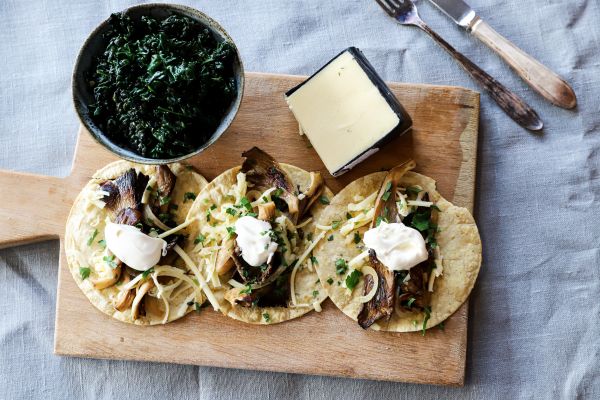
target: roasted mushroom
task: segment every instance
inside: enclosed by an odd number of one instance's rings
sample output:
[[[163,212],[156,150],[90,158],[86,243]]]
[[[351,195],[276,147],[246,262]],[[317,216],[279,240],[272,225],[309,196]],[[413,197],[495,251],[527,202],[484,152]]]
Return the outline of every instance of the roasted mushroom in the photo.
[[[265,221],[271,221],[275,216],[276,208],[275,203],[271,201],[263,204],[259,204],[258,207],[258,219]]]
[[[120,291],[118,295],[114,306],[118,311],[123,312],[131,306],[133,301],[135,297],[135,289],[130,289],[128,290],[124,290]],[[122,284],[126,284],[130,281],[130,277],[128,273],[124,273]]]
[[[376,271],[378,278],[378,288],[374,297],[364,305],[358,316],[358,322],[361,327],[365,329],[369,327],[381,318],[389,319],[393,312],[395,303],[396,289],[395,276],[393,272],[379,262],[374,251],[369,249],[369,262],[372,268]],[[410,160],[396,167],[389,171],[384,180],[380,189],[375,205],[375,211],[373,219],[371,223],[371,228],[376,227],[382,220],[392,223],[401,221],[396,204],[397,198],[396,191],[401,179],[407,171],[413,169],[416,165],[414,161]],[[365,278],[364,295],[368,294],[372,288],[374,283],[371,276],[367,275]]]
[[[294,192],[294,188],[291,180],[287,174],[275,160],[268,154],[256,147],[253,148],[241,154],[246,158],[242,165],[241,171],[246,174],[246,179],[253,189],[261,192],[271,188],[276,188],[282,191],[280,195],[273,199],[278,209],[288,216],[295,225],[298,221],[299,203],[298,199]]]
[[[268,262],[260,266],[251,266],[242,258],[241,249],[236,245],[231,257],[236,265],[237,271],[244,283],[253,283],[260,284],[265,282],[278,268],[281,264],[282,259],[280,251],[275,252]]]
[[[119,177],[113,180],[104,182],[100,185],[100,189],[108,193],[101,199],[105,204],[105,208],[112,212],[116,215],[122,210],[129,208],[136,210],[140,210],[142,196],[149,180],[148,176],[142,173],[138,173],[135,169],[131,168]]]
[[[378,278],[378,287],[374,297],[369,302],[365,303],[361,311],[358,316],[358,323],[363,329],[367,329],[375,322],[382,318],[389,319],[393,313],[395,302],[395,280],[394,273],[377,260],[374,250],[369,250],[369,262],[372,268],[376,271]],[[373,279],[371,275],[365,275],[365,294],[370,292],[374,284]]]
[[[310,181],[309,185],[306,189],[302,191],[299,197],[302,200],[299,200],[299,216],[301,217],[308,211],[324,190],[324,181],[320,173],[316,172],[310,172]]]
[[[115,268],[111,269],[111,275],[105,278],[90,280],[96,289],[101,290],[112,286],[118,282],[120,278],[122,270],[122,266],[119,260],[119,262]]]
[[[153,280],[149,279],[141,284],[138,289],[134,299],[131,306],[132,312],[132,317],[134,320],[138,319],[141,314],[140,309],[140,304],[143,298],[154,286]]]

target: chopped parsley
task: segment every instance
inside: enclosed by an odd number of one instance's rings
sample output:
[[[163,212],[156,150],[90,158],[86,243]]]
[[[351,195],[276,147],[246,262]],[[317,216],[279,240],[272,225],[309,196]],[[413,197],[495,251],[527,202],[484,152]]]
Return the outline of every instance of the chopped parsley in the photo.
[[[176,204],[171,204],[170,203],[169,208],[173,210],[178,210],[178,205]]]
[[[143,280],[147,279],[150,274],[154,272],[154,267],[152,267],[146,270],[142,273],[142,278]]]
[[[117,266],[117,264],[115,260],[115,256],[114,255],[108,256],[108,255],[103,257],[103,261],[105,261],[108,265],[110,268],[115,269]]]
[[[307,235],[307,240],[312,242],[313,238],[313,233],[311,232],[310,231]]]
[[[341,222],[342,221],[333,221],[332,224],[332,229],[336,229],[340,226]]]
[[[328,197],[323,195],[319,197],[319,202],[324,205],[326,205],[330,204],[330,201]]]
[[[196,199],[196,195],[192,192],[187,192],[185,193],[184,194],[183,201],[184,203],[190,200],[192,201]]]
[[[355,244],[361,243],[360,242],[361,240],[360,235],[356,230],[354,233],[354,235],[353,240]]]
[[[244,207],[246,210],[251,212],[252,210],[252,206],[250,201],[246,197],[242,197],[241,202],[240,200],[240,205]]]
[[[387,219],[381,216],[378,216],[376,219],[376,227],[380,225],[382,221],[387,223],[388,222]]]
[[[319,292],[318,290],[314,290],[312,293],[313,298],[317,298],[318,294],[319,296]]]
[[[335,236],[331,235],[327,238],[327,241],[333,241],[334,237]]]
[[[210,206],[210,210],[214,210],[218,207],[214,204],[213,204]]]
[[[340,258],[338,258],[335,262],[336,269],[336,273],[339,275],[345,274],[347,271],[348,267],[347,263],[344,259]]]
[[[271,195],[272,199],[274,197],[280,197],[283,193],[283,189],[279,188],[278,188],[272,192]]]
[[[194,307],[195,311],[199,313],[201,310],[201,304],[197,302],[194,302]]]
[[[90,276],[91,270],[89,267],[80,267],[79,269],[80,275],[82,279],[83,280],[87,279]]]
[[[310,258],[311,262],[313,265],[317,265],[319,264],[317,258],[311,255]]]
[[[242,294],[251,294],[252,292],[252,287],[250,285],[246,285],[248,286],[239,292]]]
[[[160,213],[159,216],[158,216],[161,221],[162,222],[166,224],[171,219],[171,215],[168,213]]]
[[[263,313],[262,316],[266,323],[270,322],[271,319],[269,314],[267,313]]]
[[[238,212],[233,208],[227,208],[226,211],[226,213],[231,215],[233,216],[237,216],[238,214]]]
[[[359,281],[360,276],[363,276],[362,272],[359,271],[355,269],[346,277],[345,282],[346,286],[349,290],[353,290],[355,288]]]
[[[436,204],[432,204],[430,207],[430,208],[435,210],[439,212],[441,212],[441,210]]]
[[[330,285],[332,285],[334,281],[335,280],[331,277],[329,277],[326,282]]]
[[[99,240],[98,243],[101,248],[105,249],[106,247],[106,242],[103,238],[102,240]]]
[[[98,234],[99,233],[97,229],[94,229],[93,233],[92,234],[88,239],[87,244],[89,246],[91,246],[94,240]]]
[[[411,296],[408,301],[407,303],[407,307],[411,307],[415,300],[416,300],[415,298]]]
[[[427,207],[423,211],[419,210],[416,211],[412,218],[411,223],[413,227],[421,232],[427,231],[430,227],[430,223],[431,213]]]
[[[352,218],[352,216],[348,211],[346,214],[346,219],[348,220]]]
[[[226,227],[226,229],[228,233],[230,238],[234,236],[235,234],[235,227],[233,226],[229,226],[231,227]]]
[[[163,196],[165,197],[160,197],[160,201],[159,201],[161,206],[164,205],[168,204],[171,200],[170,196]]]
[[[416,196],[416,195],[422,191],[423,190],[415,186],[411,186],[406,188],[406,193],[408,194],[412,194]]]
[[[425,315],[422,326],[422,336],[425,336],[427,325],[428,320],[430,319],[431,309],[430,307],[425,307],[424,310]]]
[[[389,181],[386,186],[384,192],[382,196],[382,200],[386,202],[389,198],[391,194],[392,181]]]
[[[206,238],[203,234],[200,234],[195,238],[194,243],[195,244],[204,243],[204,242]]]

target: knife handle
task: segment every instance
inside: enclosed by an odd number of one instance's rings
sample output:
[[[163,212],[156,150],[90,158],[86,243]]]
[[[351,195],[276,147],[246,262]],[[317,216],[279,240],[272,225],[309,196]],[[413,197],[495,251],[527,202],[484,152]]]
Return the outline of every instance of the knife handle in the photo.
[[[471,33],[494,51],[523,79],[537,92],[553,104],[566,109],[570,109],[575,107],[577,103],[576,95],[568,83],[555,73],[512,43],[497,32],[493,28],[480,18],[476,17],[473,21],[468,29]]]

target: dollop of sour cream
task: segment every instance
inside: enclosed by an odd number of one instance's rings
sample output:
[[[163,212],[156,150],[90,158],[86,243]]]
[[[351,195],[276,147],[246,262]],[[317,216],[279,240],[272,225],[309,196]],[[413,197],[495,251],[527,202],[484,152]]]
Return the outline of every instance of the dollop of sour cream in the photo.
[[[156,265],[159,261],[161,257],[166,251],[167,244],[165,240],[148,236],[133,226],[108,222],[104,231],[106,246],[117,258],[128,266],[139,271],[144,271]]]
[[[250,216],[245,216],[238,219],[235,224],[235,232],[237,235],[237,245],[241,248],[242,257],[250,266],[259,266],[269,261],[277,249],[277,243],[272,241],[271,236],[271,226],[269,222],[260,220]]]
[[[387,223],[383,221],[378,226],[367,231],[364,235],[363,241],[368,248],[374,250],[379,261],[392,271],[407,270],[428,259],[428,255],[425,242],[420,232],[401,223]]]

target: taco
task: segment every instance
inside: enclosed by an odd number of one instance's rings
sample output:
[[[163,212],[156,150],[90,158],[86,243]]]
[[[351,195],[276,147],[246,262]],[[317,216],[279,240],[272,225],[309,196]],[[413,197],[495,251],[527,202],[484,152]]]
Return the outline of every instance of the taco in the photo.
[[[206,279],[214,296],[209,296],[213,308],[234,319],[253,324],[274,324],[298,317],[314,309],[320,312],[320,303],[327,297],[318,278],[311,252],[315,245],[324,238],[324,233],[315,234],[315,222],[332,196],[319,173],[309,172],[290,165],[277,163],[272,157],[256,147],[242,154],[245,159],[242,165],[226,171],[214,179],[198,196],[189,212],[187,219],[193,223],[187,228],[188,241],[185,249],[192,264],[197,266]]]
[[[451,204],[438,193],[433,179],[410,171],[416,166],[412,160],[389,171],[370,174],[351,183],[336,195],[319,219],[318,227],[329,232],[331,240],[320,242],[313,252],[318,262],[317,271],[327,293],[339,309],[358,322],[361,327],[396,332],[420,331],[438,325],[458,309],[467,298],[475,283],[481,264],[482,247],[477,227],[469,211]]]
[[[183,236],[180,231],[185,227],[185,217],[196,196],[208,182],[191,168],[180,164],[160,165],[144,165],[123,161],[115,161],[96,172],[77,197],[67,220],[65,238],[65,250],[69,268],[77,284],[93,305],[103,312],[120,321],[142,325],[150,325],[170,322],[183,316],[205,300],[200,288],[193,281],[194,277],[179,258]]]

